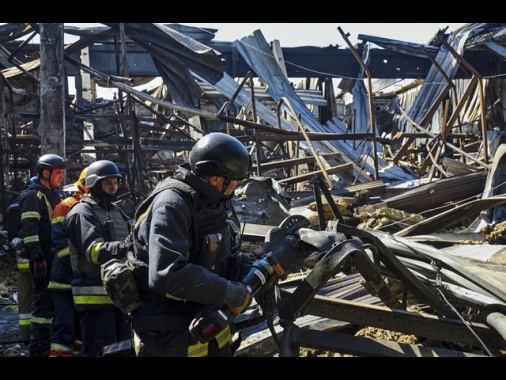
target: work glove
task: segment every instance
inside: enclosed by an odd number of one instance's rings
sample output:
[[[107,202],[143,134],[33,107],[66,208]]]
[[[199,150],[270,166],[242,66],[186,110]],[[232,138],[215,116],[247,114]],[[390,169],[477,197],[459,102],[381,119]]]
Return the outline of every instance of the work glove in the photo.
[[[100,264],[104,264],[112,259],[122,259],[126,258],[129,251],[133,251],[133,245],[132,234],[130,234],[125,238],[118,241],[110,242],[107,244],[102,244],[100,248],[97,260]]]
[[[29,265],[33,280],[36,282],[42,281],[46,277],[47,269],[47,264],[46,260],[42,257],[39,258],[31,259]]]
[[[231,313],[235,315],[239,314],[247,309],[252,299],[252,293],[251,289],[247,286],[241,283],[237,282],[228,282],[225,294],[224,302],[227,306]]]
[[[301,244],[298,235],[298,231],[303,228],[307,228],[310,224],[308,219],[299,215],[291,215],[282,222],[279,227],[275,227],[268,231],[265,238],[264,247],[265,252],[272,255],[286,273],[292,273],[296,272],[302,268],[307,254],[305,244]]]
[[[122,239],[121,240],[117,247],[117,251],[116,254],[117,256],[125,259],[129,250],[133,251],[133,234],[129,233],[126,238]]]

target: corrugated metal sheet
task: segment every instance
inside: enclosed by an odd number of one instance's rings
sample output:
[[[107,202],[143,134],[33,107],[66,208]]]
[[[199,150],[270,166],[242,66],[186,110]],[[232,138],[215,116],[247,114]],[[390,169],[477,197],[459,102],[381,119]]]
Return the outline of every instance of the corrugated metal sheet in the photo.
[[[302,89],[295,89],[296,93],[303,102],[308,105],[323,106],[327,106],[327,102],[321,91],[316,90]],[[266,101],[270,100],[274,101],[267,91],[266,87],[260,86],[254,86],[253,90],[255,98],[261,101]],[[223,97],[223,94],[216,90],[210,85],[200,82],[200,85],[203,92],[203,96],[211,98],[214,97]]]
[[[444,75],[440,71],[441,67],[447,77],[452,79],[459,67],[459,63],[447,48],[442,45],[435,59],[438,63],[440,68],[433,65],[430,70],[408,114],[414,122],[419,123],[427,113],[443,90],[447,85],[447,81]],[[458,53],[462,55],[469,30],[463,32],[449,38],[448,42],[453,49]],[[439,127],[439,124],[434,124],[433,127]],[[440,132],[432,130],[434,132]]]
[[[234,42],[234,44],[242,56],[256,73],[268,86],[267,93],[278,103],[283,96],[288,99],[296,112],[300,117],[301,123],[308,127],[312,131],[319,132],[323,132],[322,126],[301,100],[283,73],[280,67],[272,53],[268,44],[260,30],[257,30],[252,34]],[[287,104],[283,104],[283,108],[290,113],[292,113]]]
[[[300,119],[301,124],[311,132],[336,133],[341,133],[336,130],[330,128],[334,124],[323,125],[319,123],[292,87],[279,66],[275,58],[271,53],[270,48],[261,31],[257,30],[252,34],[240,40],[235,42],[236,46],[240,53],[250,66],[254,69],[257,74],[268,86],[268,92],[274,100],[278,102],[283,98],[287,98],[295,112]],[[348,160],[370,173],[375,173],[371,152],[368,152],[366,147],[365,151],[360,151],[358,158],[356,153],[348,156]],[[331,140],[326,142],[320,141],[312,142],[316,150],[323,154],[332,152],[338,149],[340,152],[343,145],[353,145],[353,142],[344,142],[341,140]],[[345,125],[341,120],[334,118],[333,123],[339,125],[340,129],[346,131],[347,129]],[[381,168],[385,168],[388,164],[379,158],[377,159],[382,162],[377,165]],[[350,149],[346,149],[343,155],[347,155],[356,149],[355,145]],[[291,114],[293,114],[285,101],[282,107]],[[342,162],[347,162],[345,157]]]

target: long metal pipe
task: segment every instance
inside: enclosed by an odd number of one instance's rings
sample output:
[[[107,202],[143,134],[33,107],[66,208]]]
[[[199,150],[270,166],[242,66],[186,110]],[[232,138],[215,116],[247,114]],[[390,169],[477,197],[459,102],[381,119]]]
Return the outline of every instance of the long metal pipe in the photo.
[[[494,312],[487,315],[486,320],[487,324],[494,328],[506,341],[506,317],[505,315],[498,312]]]

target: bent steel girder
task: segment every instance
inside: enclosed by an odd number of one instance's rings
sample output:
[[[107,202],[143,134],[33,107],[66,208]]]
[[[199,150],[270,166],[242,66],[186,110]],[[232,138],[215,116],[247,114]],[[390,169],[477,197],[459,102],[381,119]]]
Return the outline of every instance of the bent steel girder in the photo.
[[[294,321],[297,317],[314,297],[318,291],[329,279],[337,273],[345,268],[354,267],[358,270],[367,282],[366,288],[370,291],[372,291],[389,307],[403,309],[402,305],[395,295],[388,287],[384,281],[379,270],[371,260],[368,255],[358,242],[354,240],[347,240],[336,244],[325,254],[301,283],[282,305],[279,308],[280,324]]]
[[[324,187],[323,182],[317,175],[312,181],[312,183],[317,201],[317,211],[319,216],[320,226],[322,230],[324,226],[324,215],[323,206],[321,200],[318,201],[318,188],[323,192],[329,205],[330,205],[336,220],[328,223],[327,230],[343,233],[348,238],[357,237],[363,240],[367,243],[374,245],[377,249],[375,253],[383,264],[407,287],[418,297],[446,317],[455,317],[455,312],[447,305],[413,274],[378,237],[369,232],[345,225],[341,216],[329,191]]]
[[[354,236],[377,247],[379,259],[392,274],[398,279],[418,297],[445,317],[452,318],[458,317],[455,311],[446,304],[412,273],[392,251],[385,245],[381,239],[369,232],[341,224],[336,224],[335,229],[345,234]]]

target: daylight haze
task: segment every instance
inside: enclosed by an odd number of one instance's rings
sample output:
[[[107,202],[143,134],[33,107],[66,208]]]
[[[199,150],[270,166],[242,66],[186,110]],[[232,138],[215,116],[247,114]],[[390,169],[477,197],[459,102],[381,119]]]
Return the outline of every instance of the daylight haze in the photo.
[[[234,41],[252,33],[259,28],[267,41],[279,40],[282,47],[308,46],[319,46],[338,45],[342,47],[347,47],[346,43],[338,29],[339,26],[345,34],[349,34],[348,38],[353,45],[361,41],[357,37],[362,34],[416,43],[427,43],[439,30],[448,27],[447,33],[453,32],[466,23],[182,23],[180,24],[206,28],[218,29],[215,39],[222,41]]]
[[[346,43],[338,29],[339,26],[345,34],[349,34],[348,38],[353,45],[361,41],[357,38],[359,34],[363,34],[415,43],[426,43],[441,29],[448,27],[447,33],[453,32],[466,23],[179,23],[181,24],[195,27],[217,29],[215,40],[231,42],[250,34],[259,29],[268,42],[279,39],[281,45],[286,47],[307,46],[319,46],[338,45],[342,47],[347,47]],[[65,25],[82,27],[105,26],[99,23],[65,23]]]

